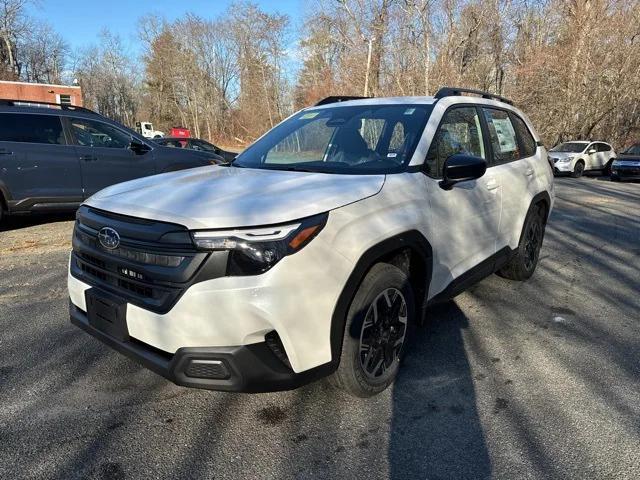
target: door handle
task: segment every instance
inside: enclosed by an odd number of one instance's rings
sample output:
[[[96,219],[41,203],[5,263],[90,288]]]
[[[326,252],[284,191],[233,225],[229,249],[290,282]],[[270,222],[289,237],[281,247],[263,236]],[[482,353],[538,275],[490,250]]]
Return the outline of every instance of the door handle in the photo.
[[[525,172],[525,175],[528,176],[532,176],[534,174],[534,170],[531,168],[527,168]]]
[[[98,160],[98,157],[93,155],[84,155],[80,157],[80,159],[87,162],[96,161]]]
[[[498,184],[496,180],[493,178],[491,178],[487,180],[486,185],[487,190],[491,190],[489,191],[495,190],[498,188]]]
[[[5,149],[0,149],[0,155],[13,155],[13,152]]]

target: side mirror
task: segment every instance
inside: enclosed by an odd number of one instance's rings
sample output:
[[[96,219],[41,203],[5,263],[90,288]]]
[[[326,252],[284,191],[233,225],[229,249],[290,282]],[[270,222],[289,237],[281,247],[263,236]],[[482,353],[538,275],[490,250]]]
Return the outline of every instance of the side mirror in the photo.
[[[594,148],[590,148],[592,149],[589,149],[587,153],[589,154],[593,154],[597,152],[598,151]]]
[[[454,154],[446,159],[443,168],[443,178],[438,185],[445,190],[449,190],[457,183],[471,180],[479,178],[485,174],[487,167],[486,160],[478,157],[466,154]]]
[[[129,144],[128,148],[132,151],[137,155],[142,155],[146,153],[151,150],[151,147],[150,147],[146,144],[134,138],[132,138]]]

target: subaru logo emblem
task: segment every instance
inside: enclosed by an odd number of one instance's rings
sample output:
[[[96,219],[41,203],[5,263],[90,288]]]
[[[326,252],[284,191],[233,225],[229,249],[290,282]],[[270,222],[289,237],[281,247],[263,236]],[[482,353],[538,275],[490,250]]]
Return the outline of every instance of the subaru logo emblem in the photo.
[[[108,227],[103,227],[98,234],[98,239],[101,245],[105,248],[111,250],[118,248],[120,244],[120,237],[117,231],[112,228]]]

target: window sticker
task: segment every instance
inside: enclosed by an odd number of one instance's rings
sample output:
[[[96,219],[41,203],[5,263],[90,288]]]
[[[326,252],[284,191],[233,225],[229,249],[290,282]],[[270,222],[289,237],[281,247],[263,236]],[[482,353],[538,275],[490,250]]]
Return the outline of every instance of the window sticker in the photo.
[[[404,111],[404,115],[412,115],[415,111],[417,109],[413,108],[408,108]]]
[[[493,118],[492,120],[498,139],[500,151],[502,153],[509,153],[514,151],[517,149],[515,132],[509,118],[501,119]]]
[[[312,119],[316,117],[319,113],[320,112],[310,112],[303,114],[299,119],[301,120]]]

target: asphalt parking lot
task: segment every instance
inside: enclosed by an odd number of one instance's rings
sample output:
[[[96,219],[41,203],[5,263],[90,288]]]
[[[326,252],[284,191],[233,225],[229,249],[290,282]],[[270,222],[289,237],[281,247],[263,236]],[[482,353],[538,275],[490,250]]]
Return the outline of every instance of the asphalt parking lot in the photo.
[[[557,203],[548,227],[538,271],[528,283],[513,283],[493,276],[448,303],[431,310],[429,324],[420,330],[396,386],[371,400],[358,400],[341,395],[322,382],[287,393],[247,395],[200,391],[175,386],[106,347],[68,323],[65,273],[73,216],[14,218],[0,229],[0,478],[120,479],[137,478],[378,478],[445,479],[640,478],[640,184],[614,183],[599,178],[561,179],[556,181]]]

